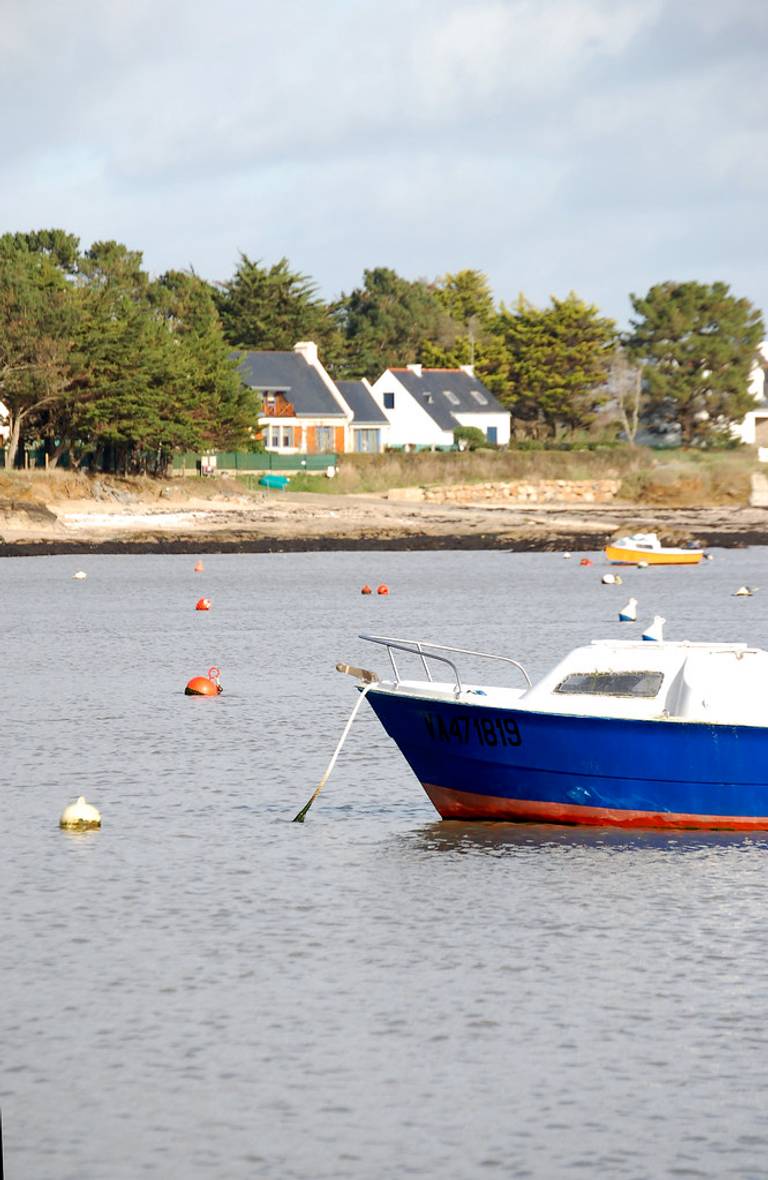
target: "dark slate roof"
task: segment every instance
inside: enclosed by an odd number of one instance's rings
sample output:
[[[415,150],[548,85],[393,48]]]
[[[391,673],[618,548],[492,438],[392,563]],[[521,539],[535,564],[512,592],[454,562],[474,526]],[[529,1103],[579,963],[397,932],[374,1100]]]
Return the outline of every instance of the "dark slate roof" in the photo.
[[[454,414],[505,413],[505,408],[483,385],[479,380],[459,369],[423,369],[421,377],[408,368],[390,370],[442,430],[454,430],[457,424]],[[471,395],[474,390],[487,400],[485,405],[479,402]]]
[[[303,356],[293,351],[253,351],[240,354],[239,369],[245,384],[263,392],[282,392],[294,406],[297,416],[306,415],[345,418],[344,412],[327,387],[315,368],[307,362]]]
[[[352,424],[389,424],[386,416],[362,381],[337,381],[336,384],[343,398],[352,411],[353,415]]]

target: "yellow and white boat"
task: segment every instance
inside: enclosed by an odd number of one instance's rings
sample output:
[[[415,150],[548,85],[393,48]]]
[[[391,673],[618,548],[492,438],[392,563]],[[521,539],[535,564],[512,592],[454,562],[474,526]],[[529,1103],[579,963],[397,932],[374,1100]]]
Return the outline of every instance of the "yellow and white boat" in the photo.
[[[698,565],[704,556],[702,550],[662,546],[656,533],[637,533],[630,536],[624,537],[608,544],[604,552],[610,562],[624,564],[637,564],[641,562],[651,565]]]

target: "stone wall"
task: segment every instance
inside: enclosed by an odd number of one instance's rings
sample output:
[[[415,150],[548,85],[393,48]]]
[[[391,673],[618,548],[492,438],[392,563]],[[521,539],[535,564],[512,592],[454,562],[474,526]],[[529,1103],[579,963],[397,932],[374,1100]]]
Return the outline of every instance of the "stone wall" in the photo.
[[[438,487],[390,489],[387,499],[436,503],[474,504],[492,502],[499,503],[534,504],[565,503],[602,504],[611,503],[617,495],[621,484],[621,479],[607,478],[591,480],[524,480],[448,485]]]

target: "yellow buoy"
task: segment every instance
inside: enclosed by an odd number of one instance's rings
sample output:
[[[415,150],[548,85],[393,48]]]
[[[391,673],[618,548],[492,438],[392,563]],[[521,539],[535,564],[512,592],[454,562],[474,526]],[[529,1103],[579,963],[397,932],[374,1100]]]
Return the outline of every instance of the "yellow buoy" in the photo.
[[[75,802],[67,806],[61,816],[59,823],[60,828],[70,830],[84,830],[101,828],[101,816],[97,808],[87,803],[84,797],[80,796]]]

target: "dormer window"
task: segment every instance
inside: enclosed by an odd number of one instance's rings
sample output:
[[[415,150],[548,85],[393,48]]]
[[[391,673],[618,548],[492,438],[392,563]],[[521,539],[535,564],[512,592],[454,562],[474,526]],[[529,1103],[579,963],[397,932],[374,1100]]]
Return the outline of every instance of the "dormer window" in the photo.
[[[453,391],[447,390],[443,391],[444,396],[448,401],[452,405],[456,406],[460,405],[460,399]]]
[[[478,390],[471,390],[471,396],[478,404],[483,405],[488,405],[488,399],[483,393]]]

